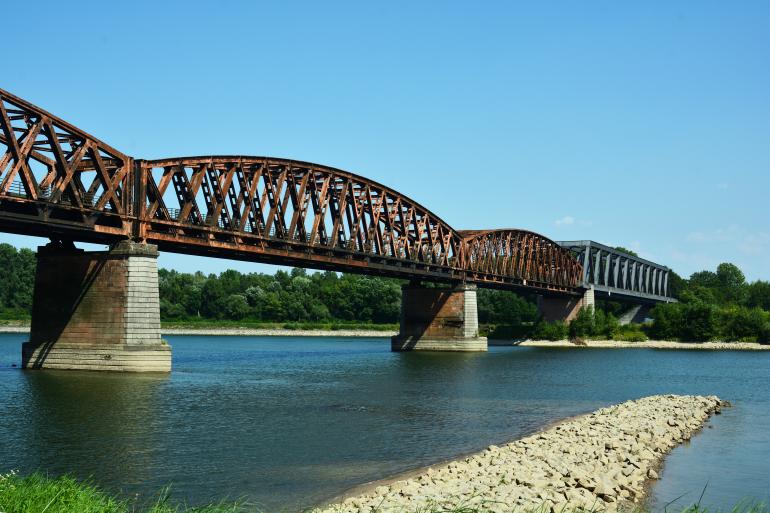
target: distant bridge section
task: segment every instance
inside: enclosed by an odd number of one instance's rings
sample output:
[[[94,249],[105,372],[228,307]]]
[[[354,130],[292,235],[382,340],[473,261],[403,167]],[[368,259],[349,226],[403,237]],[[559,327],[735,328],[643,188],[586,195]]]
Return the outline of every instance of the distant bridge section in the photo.
[[[582,266],[582,286],[588,289],[592,287],[597,298],[626,302],[654,304],[661,302],[671,302],[675,301],[671,296],[669,285],[670,268],[596,242],[588,240],[580,241],[561,241],[557,243],[564,248],[570,250]]]

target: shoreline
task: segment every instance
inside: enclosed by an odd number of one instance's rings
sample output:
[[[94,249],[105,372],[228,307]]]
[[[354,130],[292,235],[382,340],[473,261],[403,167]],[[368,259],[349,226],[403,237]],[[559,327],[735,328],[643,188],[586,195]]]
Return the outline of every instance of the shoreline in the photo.
[[[445,466],[453,462],[463,460],[483,453],[484,449],[460,453],[453,457],[440,460],[432,464],[421,466],[393,474],[383,478],[356,485],[316,505],[315,509],[326,508],[334,504],[341,503],[349,499],[374,492],[380,486],[390,486],[400,481],[407,480],[425,473],[430,469]],[[590,415],[591,411],[582,413],[551,421],[525,435],[496,443],[491,445],[506,445],[551,429],[568,422]]]
[[[585,340],[583,345],[577,345],[567,340],[556,341],[540,340],[508,341],[497,340],[495,341],[489,340],[489,346],[508,346],[565,348],[588,349],[592,348],[613,349],[640,348],[675,350],[709,350],[713,351],[724,350],[761,351],[770,350],[770,344],[762,344],[754,342],[686,342],[651,340],[640,342],[633,342],[610,340]]]
[[[413,511],[432,508],[447,509],[460,506],[488,508],[492,511],[520,508],[542,507],[545,513],[557,513],[568,507],[595,507],[610,511],[643,505],[668,453],[700,431],[712,414],[718,414],[725,403],[716,397],[666,395],[645,397],[553,422],[533,434],[499,446],[491,445],[485,450],[409,471],[351,488],[328,503],[313,510],[314,513],[353,513],[363,511]]]
[[[300,329],[294,330],[282,328],[161,328],[161,335],[175,335],[224,336],[256,336],[289,337],[293,336],[306,337],[343,337],[388,338],[396,335],[398,331],[388,330],[361,330],[351,329],[329,330],[314,330]],[[0,325],[0,333],[23,334],[29,333],[29,326],[14,325]]]
[[[585,340],[583,345],[574,344],[568,340],[552,341],[548,340],[488,339],[489,347],[503,347],[507,346],[549,348],[598,349],[642,349],[725,351],[729,350],[744,351],[770,351],[770,344],[762,344],[754,342],[727,342],[721,341],[699,342],[689,342],[650,340],[638,342],[611,340]],[[219,336],[294,337],[389,338],[398,334],[397,330],[381,330],[341,329],[337,330],[321,329],[251,328],[161,328],[161,335],[182,336]],[[0,334],[27,334],[31,328],[27,325],[0,325]]]

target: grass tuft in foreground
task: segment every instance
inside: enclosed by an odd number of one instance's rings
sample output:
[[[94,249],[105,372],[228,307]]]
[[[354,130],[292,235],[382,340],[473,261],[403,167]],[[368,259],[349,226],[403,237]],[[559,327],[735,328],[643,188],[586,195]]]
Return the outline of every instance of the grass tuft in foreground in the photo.
[[[140,508],[128,501],[115,498],[110,496],[90,483],[79,482],[68,476],[49,478],[37,472],[22,478],[14,472],[0,476],[0,512],[7,513],[243,513],[250,510],[237,503],[225,503],[189,508],[182,506],[174,506],[169,503],[167,490],[162,491],[154,502],[144,507]]]

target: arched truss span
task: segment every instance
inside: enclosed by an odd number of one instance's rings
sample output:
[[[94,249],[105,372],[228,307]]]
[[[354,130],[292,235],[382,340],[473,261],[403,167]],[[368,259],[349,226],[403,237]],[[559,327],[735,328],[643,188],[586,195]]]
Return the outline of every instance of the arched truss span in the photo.
[[[127,218],[130,214],[130,191],[128,185],[131,179],[133,164],[132,159],[85,132],[28,102],[0,89],[0,195],[5,213],[37,217],[39,221],[38,232],[47,233],[57,223],[63,226],[71,224],[85,226],[101,234],[121,235],[128,232]]]
[[[466,270],[469,281],[479,279],[485,282],[526,286],[569,289],[579,286],[582,280],[582,267],[570,252],[546,237],[530,231],[515,229],[499,229],[495,230],[459,231],[463,238],[463,251],[459,260],[459,266]]]
[[[74,126],[29,103],[0,89],[0,231],[108,244],[127,237],[157,244],[161,250],[316,268],[450,282],[467,282],[503,288],[520,288],[576,294],[580,292],[580,265],[568,252],[543,236],[519,230],[457,231],[428,209],[394,190],[359,175],[326,166],[278,158],[238,156],[186,157],[151,161],[135,160]]]
[[[172,250],[182,246],[194,252],[197,247],[207,252],[211,248],[234,251],[246,259],[250,253],[258,253],[267,259],[285,263],[297,260],[308,260],[320,267],[392,270],[399,275],[409,272],[455,279],[458,275],[456,265],[461,236],[436,215],[404,195],[369,179],[337,169],[305,162],[265,157],[231,156],[189,157],[140,162],[147,201],[141,219],[141,237]]]

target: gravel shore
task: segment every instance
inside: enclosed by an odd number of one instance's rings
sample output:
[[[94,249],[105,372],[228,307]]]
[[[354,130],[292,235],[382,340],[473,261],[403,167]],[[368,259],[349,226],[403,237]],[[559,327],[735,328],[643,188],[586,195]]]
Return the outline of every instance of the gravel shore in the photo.
[[[492,512],[506,512],[535,508],[554,513],[571,508],[615,511],[632,508],[643,500],[647,484],[658,477],[657,473],[665,455],[700,429],[712,413],[719,413],[724,403],[716,397],[666,395],[648,397],[601,409],[596,412],[567,420],[536,434],[502,446],[491,446],[481,453],[431,468],[409,478],[378,486],[361,494],[314,511],[320,513],[412,512],[476,507]]]

